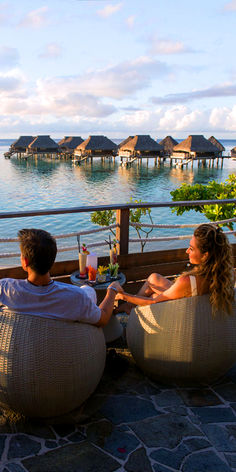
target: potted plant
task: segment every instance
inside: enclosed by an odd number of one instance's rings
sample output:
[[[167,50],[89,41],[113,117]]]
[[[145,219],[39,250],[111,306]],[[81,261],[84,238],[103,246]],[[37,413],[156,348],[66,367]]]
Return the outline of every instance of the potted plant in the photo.
[[[109,267],[109,271],[110,273],[111,279],[117,279],[118,272],[119,266],[119,264],[117,263],[114,264],[110,263],[108,267]]]
[[[102,283],[106,282],[106,277],[108,269],[108,267],[106,266],[98,266],[97,273],[97,282]]]

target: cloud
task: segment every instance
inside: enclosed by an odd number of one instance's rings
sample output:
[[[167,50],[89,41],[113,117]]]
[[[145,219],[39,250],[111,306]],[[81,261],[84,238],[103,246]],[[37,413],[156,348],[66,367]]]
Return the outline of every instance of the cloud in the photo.
[[[77,93],[72,93],[62,98],[51,98],[49,108],[50,112],[59,117],[64,116],[77,116],[100,117],[104,117],[112,114],[117,110],[113,105],[101,103],[101,101],[97,99],[93,96],[88,94],[84,95]]]
[[[53,109],[50,114],[50,105],[46,106],[44,105],[38,108],[35,100],[35,114],[33,114],[32,100],[29,100],[29,108],[21,113],[19,108],[13,107],[12,113],[6,114],[1,111],[2,115],[0,117],[2,134],[9,137],[10,133],[14,137],[20,134],[48,134],[52,133],[56,136],[73,134],[77,134],[79,129],[81,134],[85,137],[89,134],[104,134],[111,137],[117,136],[122,138],[129,135],[136,134],[149,134],[154,137],[162,137],[167,134],[171,134],[175,136],[182,136],[190,134],[195,134],[236,132],[236,105],[232,107],[216,107],[210,110],[202,111],[198,109],[191,109],[183,105],[175,106],[167,110],[163,107],[152,107],[152,109],[135,110],[125,113],[124,110],[111,116],[100,116],[96,117],[81,114],[69,115],[63,114],[63,107],[61,115],[55,115]]]
[[[164,39],[152,38],[151,41],[150,54],[155,55],[161,54],[162,55],[167,55],[180,54],[194,52],[192,49],[186,47],[182,41],[173,41],[168,39]]]
[[[229,11],[236,11],[236,0],[231,0],[233,1],[227,2],[224,6],[224,10]]]
[[[110,4],[106,6],[101,10],[98,10],[97,12],[98,16],[102,17],[103,18],[107,18],[109,17],[121,9],[122,5],[122,3],[117,3],[119,4],[112,5]]]
[[[152,97],[151,101],[155,104],[165,104],[186,103],[195,100],[210,98],[223,97],[236,96],[236,85],[221,85],[212,87],[206,89],[189,92],[180,93],[174,94],[169,94],[163,97]]]
[[[210,124],[213,128],[231,131],[236,131],[236,106],[235,104],[232,108],[226,107],[216,107],[212,109],[210,114],[209,121]]]
[[[131,30],[134,26],[135,18],[135,17],[133,14],[132,16],[130,16],[126,19],[126,23]]]
[[[207,129],[208,125],[208,118],[207,113],[199,110],[191,110],[184,106],[179,106],[177,107],[173,107],[165,111],[159,121],[158,127],[161,129],[169,130],[184,131],[188,131],[192,130],[201,132],[206,129]]]
[[[45,45],[43,52],[39,54],[39,57],[42,58],[51,59],[55,59],[59,58],[62,54],[62,50],[61,46],[57,43],[49,43]]]
[[[16,91],[20,88],[19,87],[21,84],[20,80],[16,78],[7,76],[1,76],[0,79],[0,94],[3,94]]]
[[[38,86],[45,90],[47,94],[54,94],[66,95],[70,93],[88,94],[102,98],[107,97],[119,100],[133,95],[138,91],[144,89],[150,85],[152,78],[161,79],[169,73],[169,67],[164,63],[144,56],[130,61],[126,61],[106,68],[101,70],[95,70],[79,75],[70,77],[56,78],[39,81]]]
[[[11,18],[11,14],[9,10],[9,7],[7,3],[2,3],[0,6],[0,25],[6,26],[6,22],[7,23],[9,22]]]
[[[0,49],[0,67],[3,68],[10,68],[15,66],[19,61],[19,53],[17,49],[15,48],[5,46],[1,46]]]
[[[10,80],[0,76],[1,114],[14,114],[16,113],[20,116],[26,116],[31,117],[41,116],[42,120],[47,121],[48,117],[60,118],[65,116],[74,118],[83,117],[91,117],[95,118],[108,116],[114,113],[116,109],[113,105],[104,103],[99,99],[88,94],[82,94],[69,92],[65,93],[63,89],[62,93],[58,92],[54,94],[39,87],[27,93],[19,87],[23,85],[15,79]]]
[[[14,99],[25,96],[25,85],[26,81],[24,75],[17,69],[12,69],[12,70],[5,73],[1,72],[0,75],[0,84],[1,106],[1,110],[2,108],[4,99],[9,100],[7,99],[13,98]]]
[[[9,138],[15,138],[20,135],[28,134],[30,135],[47,134],[51,134],[52,137],[61,137],[65,135],[78,135],[78,129],[80,135],[85,138],[91,133],[92,129],[94,134],[103,134],[105,129],[109,129],[109,124],[99,119],[76,117],[75,119],[70,117],[68,119],[64,117],[62,118],[56,119],[52,116],[45,121],[40,116],[23,118],[16,115],[7,117],[0,115],[1,127],[1,133]]]
[[[169,109],[162,107],[141,110],[128,113],[123,113],[119,118],[115,117],[114,130],[123,137],[129,134],[148,134],[159,137],[171,134],[178,136],[185,134],[195,134],[236,132],[236,105],[231,108],[223,107],[214,108],[209,110],[191,109],[183,104],[178,106],[174,106]]]
[[[33,10],[26,15],[21,21],[18,26],[25,27],[29,27],[34,29],[38,29],[44,27],[48,22],[48,16],[47,18],[48,10],[48,6],[44,6],[38,9],[34,10]]]

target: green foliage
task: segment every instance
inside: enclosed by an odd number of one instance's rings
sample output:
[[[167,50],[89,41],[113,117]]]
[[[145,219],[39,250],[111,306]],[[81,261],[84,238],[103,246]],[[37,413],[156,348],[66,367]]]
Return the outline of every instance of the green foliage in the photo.
[[[101,211],[96,211],[91,214],[91,222],[98,225],[103,226],[110,226],[116,222],[116,210],[103,210]],[[151,208],[138,208],[134,209],[130,209],[130,223],[140,223],[143,216],[148,215],[150,222],[153,223],[151,215]],[[145,234],[145,238],[148,238],[148,236],[152,230],[152,228],[146,230],[140,226],[136,226],[135,229],[137,233],[140,240],[141,240],[143,232]],[[129,203],[144,203],[140,200],[134,200],[131,198]],[[140,241],[141,247],[141,251],[143,252],[146,242]],[[112,234],[115,235],[115,231],[111,229]]]
[[[130,222],[133,223],[140,223],[142,218],[142,216],[144,216],[148,215],[150,222],[153,223],[152,217],[151,214],[151,209],[142,207],[143,208],[130,209]],[[145,238],[148,238],[149,235],[153,229],[154,228],[144,229],[143,227],[139,226],[135,226],[135,229],[140,240],[141,248],[141,252],[143,252],[146,242],[141,241],[142,237],[142,233],[144,233]],[[130,202],[133,203],[142,203],[142,201],[140,200],[133,200],[131,197]]]
[[[116,221],[116,211],[114,210],[104,210],[100,211],[96,211],[91,214],[91,222],[95,224],[97,224],[101,226],[109,226],[115,223]],[[115,236],[115,234],[114,230],[111,229],[112,234]]]
[[[215,181],[208,182],[206,185],[200,184],[191,185],[183,183],[178,189],[171,192],[172,198],[173,201],[210,200],[236,199],[236,174],[231,174],[225,182],[219,183]],[[184,212],[192,210],[202,213],[211,221],[217,221],[236,217],[236,206],[233,204],[221,205],[223,204],[217,204],[213,205],[192,206],[174,207],[172,208],[172,212],[176,212],[178,215],[182,215]],[[233,228],[233,223],[224,223],[220,226],[226,226],[232,230]]]

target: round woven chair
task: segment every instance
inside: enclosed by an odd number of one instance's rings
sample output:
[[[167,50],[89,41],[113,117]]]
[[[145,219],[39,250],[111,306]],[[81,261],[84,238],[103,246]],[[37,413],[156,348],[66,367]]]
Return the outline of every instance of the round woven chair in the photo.
[[[131,352],[138,366],[151,378],[165,383],[181,385],[209,384],[224,374],[236,361],[236,307],[234,303],[232,316],[223,317],[220,313],[214,320],[211,313],[211,307],[208,295],[204,295],[170,301],[133,309],[128,320],[127,331],[127,341]]]
[[[69,412],[81,405],[95,389],[101,378],[105,364],[106,351],[104,337],[102,329],[88,324],[49,319],[28,315],[17,314],[4,310],[0,312],[0,405],[31,417],[44,417],[57,416]]]

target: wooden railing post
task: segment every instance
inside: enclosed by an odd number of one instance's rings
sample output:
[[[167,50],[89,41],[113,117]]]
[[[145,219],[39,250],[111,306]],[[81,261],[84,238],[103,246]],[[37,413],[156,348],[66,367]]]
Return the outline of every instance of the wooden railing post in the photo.
[[[118,249],[118,254],[122,255],[127,254],[128,254],[129,250],[129,208],[125,209],[118,209],[116,213],[116,224],[118,225],[116,229],[116,238],[119,242],[117,249]]]

